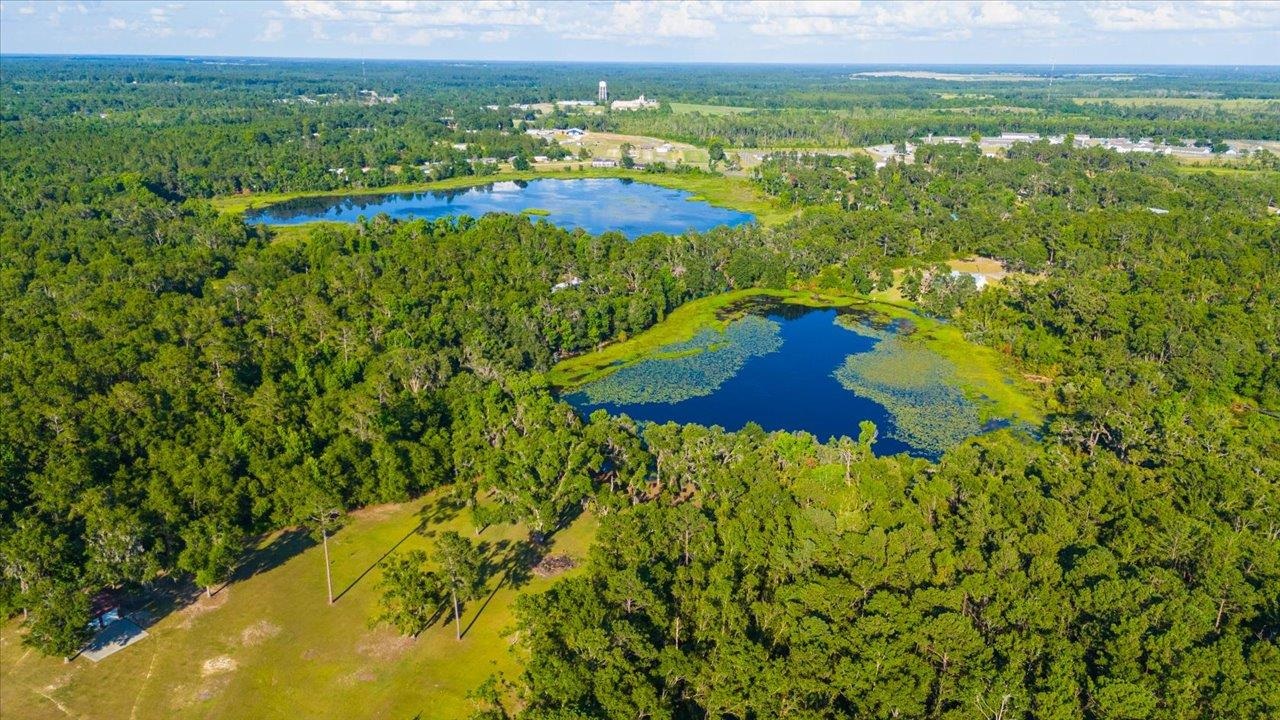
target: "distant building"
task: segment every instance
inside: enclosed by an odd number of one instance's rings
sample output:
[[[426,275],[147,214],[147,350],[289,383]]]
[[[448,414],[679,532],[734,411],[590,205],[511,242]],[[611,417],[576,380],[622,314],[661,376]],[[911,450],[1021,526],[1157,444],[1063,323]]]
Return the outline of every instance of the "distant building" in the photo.
[[[590,100],[563,100],[555,102],[555,105],[562,108],[577,107],[588,107],[596,105],[596,101]]]
[[[586,134],[585,130],[577,128],[570,128],[565,131],[566,137],[573,139],[578,139],[582,137]]]
[[[532,158],[535,163],[545,163],[550,161],[550,157],[543,155],[536,155]]]
[[[603,104],[608,102],[608,93],[607,82],[604,80],[600,80],[598,86],[598,102]]]
[[[617,166],[617,162],[611,159],[599,158],[594,158],[591,163],[591,167],[606,168],[612,168]]]
[[[623,110],[623,111],[658,108],[661,104],[657,101],[648,99],[642,94],[635,100],[615,100],[610,105],[611,110]]]

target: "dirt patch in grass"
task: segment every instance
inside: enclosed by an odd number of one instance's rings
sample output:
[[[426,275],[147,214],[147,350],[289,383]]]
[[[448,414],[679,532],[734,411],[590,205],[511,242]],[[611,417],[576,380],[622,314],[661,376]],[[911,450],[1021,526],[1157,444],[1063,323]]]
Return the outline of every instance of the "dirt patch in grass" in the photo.
[[[208,676],[217,675],[234,671],[238,666],[237,661],[229,656],[223,655],[208,659],[201,665],[201,672],[203,676]]]
[[[363,656],[376,660],[383,661],[395,660],[400,657],[412,647],[414,639],[396,633],[389,629],[381,628],[369,632],[363,636],[356,646],[356,652]]]
[[[375,521],[385,519],[394,515],[402,509],[402,504],[389,503],[377,505],[368,506],[349,512],[350,518],[360,520]]]
[[[276,636],[281,632],[281,628],[277,625],[265,620],[259,620],[242,631],[240,636],[241,644],[246,647],[254,647]]]
[[[338,684],[345,686],[351,686],[362,683],[367,683],[376,681],[377,677],[376,673],[369,667],[362,667],[338,679]]]
[[[200,617],[225,605],[231,594],[230,588],[223,588],[211,597],[201,594],[196,601],[179,611],[178,615],[181,619],[177,626],[183,629],[190,629],[195,621]]]
[[[184,686],[179,686],[173,689],[170,702],[173,709],[182,710],[198,703],[209,701],[221,694],[230,686],[232,678],[230,674],[223,673],[206,679],[194,687]]]
[[[43,688],[44,693],[52,693],[61,689],[69,683],[71,679],[71,673],[67,673],[59,676]]]

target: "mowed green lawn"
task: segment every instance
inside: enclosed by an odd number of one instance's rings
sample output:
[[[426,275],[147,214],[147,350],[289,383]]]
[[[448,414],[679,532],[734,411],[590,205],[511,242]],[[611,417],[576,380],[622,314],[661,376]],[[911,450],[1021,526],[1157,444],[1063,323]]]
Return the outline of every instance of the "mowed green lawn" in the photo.
[[[725,115],[752,112],[756,108],[733,106],[681,103],[671,102],[670,106],[674,114],[699,113],[705,115]]]
[[[465,695],[492,673],[518,674],[518,659],[511,651],[512,604],[518,593],[542,592],[556,580],[533,577],[517,591],[499,572],[488,583],[485,596],[467,605],[461,622],[466,636],[456,642],[450,616],[415,639],[403,638],[387,627],[369,627],[376,605],[377,561],[390,550],[428,549],[441,531],[452,529],[488,547],[495,562],[510,556],[528,533],[519,526],[493,526],[476,536],[466,511],[456,514],[431,499],[371,508],[354,513],[346,527],[331,539],[335,593],[351,586],[332,607],[326,603],[321,548],[313,545],[271,567],[168,615],[149,629],[151,636],[96,664],[81,657],[68,664],[21,647],[17,621],[6,624],[0,632],[0,716],[7,718],[100,718],[105,720],[161,718],[460,718],[476,707]],[[551,551],[583,560],[595,529],[595,519],[585,515],[554,537]],[[269,537],[247,563],[274,563],[272,541],[290,541],[290,535]],[[414,532],[425,521],[425,533]]]

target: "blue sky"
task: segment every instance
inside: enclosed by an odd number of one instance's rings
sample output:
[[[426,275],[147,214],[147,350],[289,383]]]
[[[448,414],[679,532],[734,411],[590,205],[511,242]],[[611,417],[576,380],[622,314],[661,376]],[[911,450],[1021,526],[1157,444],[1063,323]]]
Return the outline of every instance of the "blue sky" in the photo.
[[[1011,1],[895,2],[878,0],[813,2],[637,1],[595,2],[384,0],[295,0],[211,2],[0,0],[0,48],[5,53],[129,54],[438,59],[727,62],[1144,64],[1280,64],[1280,2],[1218,0],[1165,2],[1017,2]]]

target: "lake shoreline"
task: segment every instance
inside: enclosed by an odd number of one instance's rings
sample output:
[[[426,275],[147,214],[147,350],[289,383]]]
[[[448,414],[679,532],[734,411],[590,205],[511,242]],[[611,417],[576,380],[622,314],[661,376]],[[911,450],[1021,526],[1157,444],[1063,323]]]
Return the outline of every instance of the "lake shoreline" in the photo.
[[[955,366],[956,386],[970,399],[978,404],[983,422],[1001,418],[1037,426],[1043,423],[1045,415],[1045,399],[1016,373],[1011,361],[996,351],[965,339],[962,332],[951,324],[917,314],[912,307],[889,299],[828,290],[759,288],[749,288],[696,299],[683,304],[644,332],[629,338],[614,340],[592,351],[563,359],[546,374],[549,384],[561,395],[572,393],[623,368],[654,357],[666,346],[689,340],[706,328],[722,330],[733,320],[750,311],[749,304],[761,298],[797,306],[843,310],[863,308],[892,320],[910,322],[911,330],[902,335],[904,341],[923,345]]]
[[[535,171],[504,171],[488,176],[467,176],[420,183],[406,183],[374,188],[348,188],[344,189],[256,193],[218,196],[207,200],[215,209],[226,214],[242,216],[251,211],[260,210],[289,201],[307,198],[374,196],[466,189],[506,181],[528,181],[546,179],[627,179],[664,188],[689,192],[694,198],[713,206],[753,214],[761,225],[779,224],[797,215],[798,211],[783,207],[745,179],[705,173],[656,173],[618,169],[584,167],[580,170]]]

